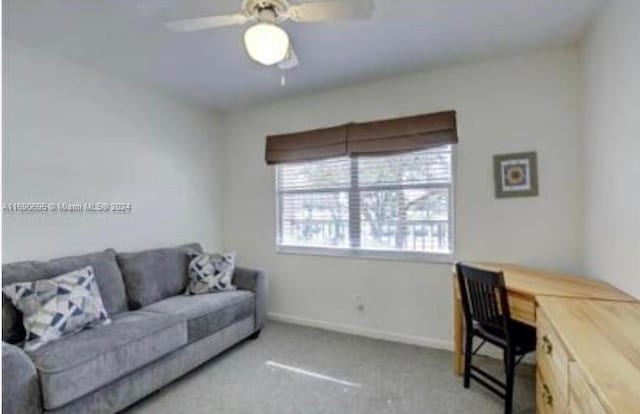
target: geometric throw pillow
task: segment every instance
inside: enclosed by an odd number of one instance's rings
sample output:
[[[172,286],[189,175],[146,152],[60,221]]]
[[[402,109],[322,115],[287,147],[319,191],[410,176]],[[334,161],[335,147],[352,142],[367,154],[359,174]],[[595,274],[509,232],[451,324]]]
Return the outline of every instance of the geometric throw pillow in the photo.
[[[185,292],[186,295],[192,295],[215,292],[232,291],[237,289],[232,283],[235,264],[235,252],[220,254],[209,254],[205,253],[201,254],[193,252],[189,254],[190,258],[189,269],[189,283]]]
[[[87,327],[111,323],[103,304],[92,266],[88,266],[50,279],[45,279],[29,282],[20,282],[3,287],[3,291],[12,302],[23,314],[23,321],[27,335],[26,336],[25,350],[34,350],[48,342],[79,331]]]

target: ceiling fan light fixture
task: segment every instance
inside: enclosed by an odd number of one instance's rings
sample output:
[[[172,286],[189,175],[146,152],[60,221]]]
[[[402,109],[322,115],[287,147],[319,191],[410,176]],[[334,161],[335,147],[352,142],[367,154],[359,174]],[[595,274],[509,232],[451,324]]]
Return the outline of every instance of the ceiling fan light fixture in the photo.
[[[264,65],[269,66],[279,63],[285,59],[289,50],[290,44],[289,36],[285,30],[275,24],[262,22],[249,27],[245,33],[244,38],[245,46],[250,57],[254,60]]]

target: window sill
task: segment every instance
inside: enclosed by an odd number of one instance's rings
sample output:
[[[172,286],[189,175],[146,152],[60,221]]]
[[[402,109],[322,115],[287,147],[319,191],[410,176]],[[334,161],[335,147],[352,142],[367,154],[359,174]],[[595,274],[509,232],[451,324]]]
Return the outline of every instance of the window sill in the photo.
[[[452,253],[429,253],[401,251],[373,250],[369,250],[338,248],[314,247],[310,247],[283,245],[277,245],[275,253],[282,254],[317,256],[325,256],[364,259],[401,261],[408,262],[420,262],[442,264],[454,264],[454,258]]]

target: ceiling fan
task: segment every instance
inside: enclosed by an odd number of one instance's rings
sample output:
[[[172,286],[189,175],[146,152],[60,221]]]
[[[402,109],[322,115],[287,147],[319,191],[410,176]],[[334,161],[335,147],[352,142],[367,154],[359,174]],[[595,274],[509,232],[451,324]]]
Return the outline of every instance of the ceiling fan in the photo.
[[[266,66],[277,65],[281,69],[289,69],[298,65],[299,61],[294,51],[288,33],[279,25],[285,21],[290,20],[294,22],[319,22],[343,20],[367,19],[371,17],[374,7],[373,0],[337,0],[306,2],[291,4],[286,0],[243,0],[240,12],[235,14],[219,15],[186,19],[167,22],[166,26],[171,30],[177,32],[185,32],[202,30],[235,25],[251,24],[244,34],[244,43],[250,58]]]

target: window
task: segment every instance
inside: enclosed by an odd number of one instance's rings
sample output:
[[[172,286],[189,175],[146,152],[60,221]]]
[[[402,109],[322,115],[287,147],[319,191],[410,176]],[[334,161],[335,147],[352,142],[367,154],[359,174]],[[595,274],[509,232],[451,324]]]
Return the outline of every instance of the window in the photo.
[[[452,253],[453,239],[452,234],[453,154],[451,145],[431,149],[386,156],[346,157],[278,165],[276,170],[277,178],[277,243],[278,251],[363,256],[398,257],[414,256],[420,258],[450,260]]]

